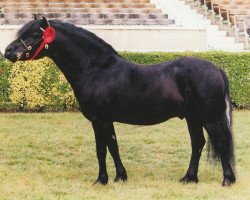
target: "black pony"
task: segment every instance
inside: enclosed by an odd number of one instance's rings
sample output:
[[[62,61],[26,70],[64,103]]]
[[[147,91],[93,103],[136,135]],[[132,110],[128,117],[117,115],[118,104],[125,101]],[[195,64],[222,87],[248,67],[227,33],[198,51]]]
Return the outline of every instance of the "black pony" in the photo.
[[[187,57],[155,65],[146,66],[133,63],[123,58],[109,45],[92,33],[88,31],[73,25],[54,20],[47,21],[47,18],[33,20],[18,31],[17,38],[6,48],[5,57],[13,62],[20,60],[28,60],[36,54],[37,58],[50,57],[57,65],[64,74],[70,84],[79,103],[82,113],[92,124],[95,133],[97,157],[99,164],[99,174],[95,183],[104,184],[108,183],[108,175],[106,169],[106,162],[107,146],[113,158],[116,169],[116,176],[115,181],[127,181],[127,174],[120,158],[113,122],[118,122],[139,125],[150,125],[160,123],[174,117],[185,118],[187,122],[192,144],[192,155],[187,173],[180,181],[185,182],[198,182],[198,167],[201,154],[205,141],[203,127],[205,128],[209,136],[214,151],[221,160],[224,178],[222,184],[226,186],[235,182],[234,165],[234,158],[230,99],[228,81],[224,72],[209,62],[193,57]]]

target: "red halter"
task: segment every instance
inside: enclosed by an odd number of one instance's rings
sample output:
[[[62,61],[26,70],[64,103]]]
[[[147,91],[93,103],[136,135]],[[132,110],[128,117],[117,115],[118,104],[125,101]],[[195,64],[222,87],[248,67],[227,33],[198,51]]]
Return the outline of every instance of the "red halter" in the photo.
[[[43,40],[41,44],[38,48],[35,53],[31,59],[32,60],[36,59],[35,58],[46,45],[50,44],[54,41],[56,33],[55,35],[55,29],[53,27],[49,26],[45,29],[46,30],[40,29],[43,31],[43,35],[42,40]]]

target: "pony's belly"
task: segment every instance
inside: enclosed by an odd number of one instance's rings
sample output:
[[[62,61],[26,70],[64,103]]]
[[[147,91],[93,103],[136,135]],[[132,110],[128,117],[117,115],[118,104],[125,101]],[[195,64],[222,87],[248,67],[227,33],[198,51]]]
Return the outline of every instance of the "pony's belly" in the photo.
[[[145,112],[137,112],[123,113],[119,113],[119,114],[114,116],[113,121],[117,122],[130,124],[135,125],[152,125],[164,122],[171,118],[175,117],[179,117],[181,116],[177,113],[173,112],[147,112],[143,111]]]
[[[114,122],[125,123],[125,124],[138,125],[153,125],[161,123],[166,121],[170,118],[158,119],[153,120],[151,119],[130,119],[132,118],[127,119],[123,118],[124,119],[120,119],[114,120]]]
[[[184,116],[184,110],[181,103],[177,101],[176,102],[170,101],[169,100],[166,104],[165,102],[167,101],[162,101],[156,102],[149,101],[145,102],[137,102],[132,104],[120,106],[115,107],[115,109],[113,109],[112,115],[113,121],[124,123],[126,123],[136,125],[152,125],[164,122],[171,118],[176,117],[183,118]]]

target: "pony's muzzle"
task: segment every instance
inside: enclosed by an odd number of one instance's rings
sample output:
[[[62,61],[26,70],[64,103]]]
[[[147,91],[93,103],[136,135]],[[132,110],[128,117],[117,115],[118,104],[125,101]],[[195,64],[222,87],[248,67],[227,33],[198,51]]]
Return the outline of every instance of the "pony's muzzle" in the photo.
[[[14,50],[13,46],[8,46],[5,51],[5,53],[6,55],[10,55]]]
[[[9,61],[13,61],[17,59],[13,52],[14,52],[14,47],[12,46],[8,46],[5,50],[4,56],[5,58],[11,60]]]

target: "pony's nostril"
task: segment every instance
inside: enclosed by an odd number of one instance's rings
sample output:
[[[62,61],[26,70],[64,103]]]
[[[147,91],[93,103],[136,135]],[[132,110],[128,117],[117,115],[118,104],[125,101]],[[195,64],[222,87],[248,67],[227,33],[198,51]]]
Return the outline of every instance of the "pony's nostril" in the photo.
[[[10,46],[6,49],[6,53],[11,54],[13,52],[14,48],[11,46]]]

